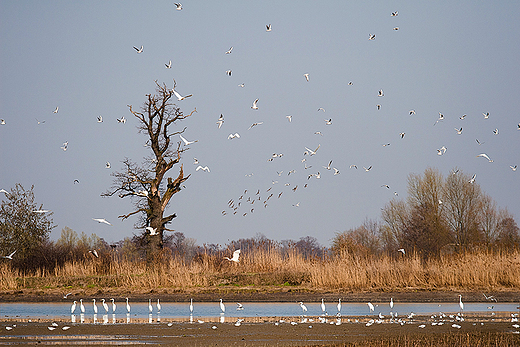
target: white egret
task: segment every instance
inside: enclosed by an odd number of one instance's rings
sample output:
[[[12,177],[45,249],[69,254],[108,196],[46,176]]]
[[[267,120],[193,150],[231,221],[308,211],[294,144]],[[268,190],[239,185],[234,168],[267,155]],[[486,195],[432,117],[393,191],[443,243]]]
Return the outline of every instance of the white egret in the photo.
[[[339,314],[341,311],[341,306],[342,308],[341,302],[341,298],[339,298],[338,300],[337,309]]]
[[[393,298],[391,298],[390,303],[391,304],[389,304],[391,309],[393,309],[394,305]]]
[[[374,311],[374,305],[370,302],[367,303],[367,304],[371,313],[372,312]]]
[[[462,312],[464,309],[464,303],[462,301],[462,295],[459,294],[459,306]]]
[[[131,308],[129,303],[129,299],[127,296],[126,301],[126,308],[128,313],[130,313]]]
[[[232,258],[224,257],[226,259],[230,261],[236,262],[237,263],[239,262],[239,258],[241,250],[240,249],[233,251],[233,254]]]
[[[181,96],[178,92],[173,89],[174,90],[172,90],[175,96],[177,97],[178,101],[181,101],[187,98],[192,96],[192,94],[190,94],[186,96]]]
[[[153,311],[153,307],[151,303],[151,299],[149,299],[149,304],[148,309],[149,307],[149,312],[152,313]]]
[[[321,309],[323,313],[324,315],[326,311],[326,306],[324,302],[324,300],[322,297],[321,304]]]
[[[108,313],[109,309],[109,307],[107,303],[106,304],[104,297],[102,300],[102,305],[106,313]]]
[[[81,313],[85,313],[85,308],[83,304],[83,299],[80,299],[80,309]]]
[[[96,313],[98,313],[98,309],[96,303],[96,299],[93,299],[93,309],[94,313],[98,314]]]
[[[12,258],[13,256],[16,252],[16,250],[14,251],[10,254],[6,256],[1,257],[4,258],[12,260],[14,259]]]
[[[77,304],[77,301],[74,301],[71,307],[71,314],[73,314],[75,312]]]
[[[302,308],[302,312],[304,313],[308,311],[307,307],[305,306],[303,302],[299,302],[300,307]]]
[[[115,313],[116,309],[117,305],[116,307],[115,301],[112,297],[111,302],[112,300],[112,312]]]
[[[220,308],[223,314],[224,312],[225,314],[225,306],[222,300],[223,299],[220,299],[220,303],[219,306],[220,304]]]
[[[193,305],[193,300],[191,297],[190,302],[189,308],[191,314],[192,313],[193,313],[194,306]]]
[[[156,304],[158,312],[158,314],[161,310],[161,306],[162,307],[160,303],[159,299],[157,299],[157,304]]]

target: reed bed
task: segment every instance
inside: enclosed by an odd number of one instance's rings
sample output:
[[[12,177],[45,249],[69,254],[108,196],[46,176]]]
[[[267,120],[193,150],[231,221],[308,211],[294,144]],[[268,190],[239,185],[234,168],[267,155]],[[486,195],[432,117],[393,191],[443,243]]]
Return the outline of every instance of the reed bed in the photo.
[[[108,255],[108,258],[69,262],[60,267],[56,267],[52,273],[42,270],[29,274],[21,273],[6,263],[0,264],[0,290],[5,291],[30,288],[35,289],[68,287],[73,288],[130,288],[147,289],[170,288],[178,292],[195,288],[213,288],[230,286],[241,287],[286,286],[297,286],[314,290],[351,290],[356,291],[414,289],[461,290],[494,290],[520,288],[520,252],[476,252],[442,256],[441,258],[425,261],[417,254],[395,257],[386,255],[372,256],[358,256],[348,253],[320,258],[305,257],[296,250],[282,251],[274,246],[242,252],[239,264],[230,262],[217,255],[207,255],[188,261],[181,257],[168,257],[152,266],[143,261],[133,261]]]

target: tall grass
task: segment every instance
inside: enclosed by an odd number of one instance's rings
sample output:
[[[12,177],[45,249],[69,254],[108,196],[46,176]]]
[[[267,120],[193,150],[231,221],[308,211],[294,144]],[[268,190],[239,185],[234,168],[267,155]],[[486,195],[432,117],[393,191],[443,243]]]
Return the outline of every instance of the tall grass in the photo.
[[[476,289],[496,290],[520,287],[520,252],[501,253],[483,251],[454,255],[445,255],[438,259],[424,261],[417,253],[396,258],[387,255],[373,256],[358,256],[348,253],[320,258],[306,258],[295,249],[283,250],[273,246],[254,249],[242,253],[239,264],[228,261],[217,255],[206,254],[189,261],[181,257],[165,257],[153,266],[142,261],[130,260],[107,254],[104,258],[67,262],[63,266],[57,267],[51,273],[41,270],[28,275],[12,269],[9,263],[0,264],[0,290],[5,291],[31,288],[35,289],[68,287],[73,288],[119,288],[145,290],[166,288],[176,291],[190,291],[196,289],[246,287],[251,289],[268,286],[297,286],[314,290],[351,290],[355,291],[415,289],[466,290]]]

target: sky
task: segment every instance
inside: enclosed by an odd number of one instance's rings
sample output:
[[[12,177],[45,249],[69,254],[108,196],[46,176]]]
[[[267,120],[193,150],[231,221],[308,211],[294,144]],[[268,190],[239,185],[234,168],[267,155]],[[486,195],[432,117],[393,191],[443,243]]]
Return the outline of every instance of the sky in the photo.
[[[509,166],[520,165],[520,115],[517,108],[520,74],[520,3],[516,1],[487,2],[476,1],[182,1],[182,10],[177,10],[173,1],[4,1],[0,6],[0,118],[6,122],[0,126],[0,188],[9,190],[18,182],[27,189],[34,185],[35,201],[53,212],[54,229],[50,239],[57,239],[65,226],[115,242],[142,231],[134,229],[137,216],[122,221],[118,216],[134,211],[131,200],[100,196],[112,186],[113,173],[121,169],[125,157],[140,163],[148,153],[145,135],[137,132],[138,122],[126,105],[139,108],[158,83],[173,87],[181,94],[194,96],[175,103],[186,113],[197,110],[190,118],[176,124],[172,131],[186,129],[183,136],[193,142],[182,158],[185,173],[191,175],[182,191],[173,196],[167,212],[178,214],[169,227],[202,244],[223,243],[260,234],[277,241],[312,236],[327,247],[337,233],[360,226],[366,219],[381,220],[381,209],[393,198],[406,199],[408,175],[433,167],[446,176],[455,167],[470,175],[476,174],[476,183],[502,207],[520,221],[520,170],[514,171]],[[227,202],[242,202],[235,215]],[[195,158],[211,172],[196,171]],[[98,224],[93,218],[105,218],[114,225]],[[216,122],[222,113],[225,122],[219,130]],[[317,149],[315,156],[305,155],[307,149]],[[178,164],[171,171],[170,177],[178,176]],[[476,156],[485,152],[494,162]],[[229,134],[240,133],[240,138],[228,139]],[[258,110],[250,108],[258,97]],[[123,124],[116,121],[123,116],[128,120]],[[141,54],[133,48],[144,46]],[[444,145],[446,153],[437,154]],[[266,206],[262,203],[273,193]],[[68,141],[67,151],[60,149]],[[331,170],[325,168],[332,159]]]

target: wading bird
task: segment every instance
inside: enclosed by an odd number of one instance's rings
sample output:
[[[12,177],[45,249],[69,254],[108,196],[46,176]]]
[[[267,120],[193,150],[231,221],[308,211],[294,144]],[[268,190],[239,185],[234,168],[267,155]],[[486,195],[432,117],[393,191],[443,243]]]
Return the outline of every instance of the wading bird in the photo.
[[[221,298],[220,301],[219,305],[222,312],[223,313],[225,313],[225,306]]]
[[[230,261],[236,262],[237,263],[239,262],[239,258],[241,250],[240,249],[233,251],[233,254],[232,258],[224,257],[226,259]]]

